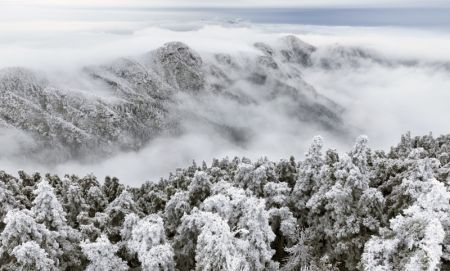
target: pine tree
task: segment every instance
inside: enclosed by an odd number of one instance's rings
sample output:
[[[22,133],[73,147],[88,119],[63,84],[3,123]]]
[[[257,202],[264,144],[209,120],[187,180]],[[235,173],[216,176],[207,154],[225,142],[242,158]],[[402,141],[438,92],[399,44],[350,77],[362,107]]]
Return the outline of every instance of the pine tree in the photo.
[[[17,262],[14,267],[15,270],[31,270],[44,271],[57,270],[54,264],[54,261],[49,258],[47,252],[43,249],[34,241],[28,241],[18,246],[13,249],[12,253],[15,257]]]
[[[187,192],[177,192],[172,196],[168,202],[165,207],[164,216],[164,222],[166,231],[169,237],[173,237],[175,235],[177,227],[180,225],[183,215],[188,214],[192,208],[189,202],[189,197]]]
[[[114,178],[106,177],[104,183],[102,187],[103,193],[106,197],[108,201],[108,203],[110,203],[116,199],[124,190],[124,185],[120,184],[118,179]]]
[[[264,187],[264,198],[266,199],[266,203],[268,207],[268,208],[275,207],[279,208],[287,206],[289,202],[289,198],[291,190],[288,185],[287,183],[281,182],[276,183],[274,182],[268,182]]]
[[[210,176],[207,175],[207,173],[201,171],[197,171],[192,179],[190,184],[188,188],[188,192],[191,205],[197,205],[199,204],[210,195],[210,191],[212,185],[210,181]]]
[[[324,160],[320,153],[321,140],[316,141],[311,148],[304,163],[299,170],[299,179],[292,194],[292,199],[304,198],[305,196],[299,195],[299,190],[308,193],[306,204],[295,206],[303,208],[306,219],[300,217],[301,225],[307,225],[307,230],[303,232],[304,239],[313,250],[308,251],[314,263],[325,262],[340,262],[342,268],[353,271],[357,267],[364,244],[372,234],[377,232],[379,227],[384,205],[384,198],[380,192],[370,187],[370,171],[369,167],[370,155],[366,137],[360,137],[353,148],[349,155],[338,156],[332,151],[328,151]],[[304,188],[304,182],[309,185],[308,192]]]
[[[204,212],[206,222],[201,231],[198,237],[195,254],[196,266],[196,270],[208,271],[221,270],[227,270],[231,271],[238,270],[250,270],[247,262],[241,256],[239,251],[236,247],[237,240],[234,237],[227,223],[220,217],[215,214]]]
[[[1,262],[6,263],[10,262],[12,259],[14,249],[19,246],[27,242],[34,241],[44,249],[48,255],[49,258],[54,261],[55,265],[58,266],[59,262],[57,258],[61,253],[60,248],[55,238],[55,234],[50,231],[42,224],[36,223],[31,213],[27,210],[13,210],[8,212],[4,220],[5,226],[4,230],[0,234],[1,245],[0,248],[0,254],[2,258]]]
[[[105,235],[103,235],[94,242],[84,241],[80,245],[85,256],[89,259],[90,263],[86,270],[89,271],[107,271],[114,270],[123,271],[128,270],[128,267],[126,263],[118,257],[117,258],[116,254],[118,250],[118,246],[111,243]]]
[[[450,222],[450,208],[449,204],[450,198],[450,194],[444,184],[437,181],[433,176],[431,169],[431,160],[421,160],[418,165],[418,171],[414,174],[412,179],[405,179],[402,184],[403,190],[413,199],[414,203],[400,214],[391,220],[389,229],[383,229],[380,236],[374,236],[365,244],[365,251],[362,257],[362,262],[365,270],[387,270],[391,269],[400,270],[439,270],[441,263],[441,258],[443,255],[443,244],[446,234],[445,230],[448,226]]]
[[[161,217],[153,214],[146,217],[140,220],[135,216],[129,214],[126,218],[126,228],[122,230],[122,235],[126,240],[128,249],[132,252],[136,253],[140,262],[141,262],[144,270],[158,270],[165,271],[174,270],[175,265],[173,260],[174,254],[172,247],[167,243],[165,234],[163,221]]]
[[[296,242],[298,233],[297,219],[293,215],[290,209],[286,207],[280,208],[273,208],[269,209],[269,223],[272,229],[275,234],[275,239],[272,243],[272,247],[275,251],[274,259],[278,262],[284,262],[287,256],[287,252],[286,248],[293,246]]]
[[[8,212],[16,208],[20,207],[19,203],[16,200],[12,192],[6,188],[6,187],[1,181],[0,184],[0,231],[3,230],[4,225],[3,222],[5,217]]]
[[[114,242],[120,241],[120,231],[126,215],[133,213],[140,215],[141,214],[137,208],[136,204],[131,193],[125,190],[108,205],[105,211],[105,217],[99,213],[96,214],[100,220],[100,225],[104,223],[103,227],[104,226],[108,229],[109,233],[109,238]]]
[[[248,270],[248,265],[245,259],[240,256],[240,252],[237,247],[244,245],[248,247],[248,243],[238,241],[230,231],[230,227],[219,215],[194,209],[190,215],[185,215],[182,219],[182,223],[178,230],[178,234],[175,239],[175,248],[177,267],[183,270],[189,270],[194,268],[198,270]]]
[[[263,191],[264,185],[266,185],[270,178],[274,178],[275,172],[274,166],[266,159],[260,159],[256,164],[252,164],[250,160],[243,159],[242,163],[238,164],[235,176],[234,181],[238,186],[244,189],[249,189],[254,195],[259,196],[263,196]]]
[[[99,186],[91,186],[88,190],[85,197],[85,202],[89,208],[88,212],[88,216],[91,217],[95,216],[95,213],[104,211],[108,203],[108,202]]]
[[[174,255],[173,250],[169,243],[165,243],[167,244],[162,244],[153,246],[147,253],[140,256],[139,258],[142,263],[142,269],[150,271],[155,270],[166,271],[170,271],[174,270],[174,259],[173,261]]]
[[[364,244],[370,237],[374,233],[376,233],[380,225],[380,221],[384,204],[384,199],[381,193],[375,189],[369,187],[368,157],[367,138],[361,136],[357,141],[349,156],[344,155],[341,159],[334,174],[336,182],[325,195],[327,202],[325,209],[327,210],[324,230],[326,240],[331,241],[332,250],[328,251],[332,259],[341,261],[347,270],[355,270],[360,259]]]
[[[241,242],[243,248],[241,252],[245,257],[251,270],[263,270],[272,268],[275,264],[271,259],[275,251],[271,249],[271,244],[275,237],[269,224],[269,212],[265,209],[265,200],[254,198],[251,194],[247,194],[243,189],[236,188],[227,183],[219,182],[212,187],[213,195],[205,200],[201,207],[203,210],[219,214],[228,224],[230,228],[236,228],[237,233]]]
[[[303,227],[305,225],[305,221],[302,220],[307,216],[308,209],[306,205],[315,192],[320,188],[319,186],[320,182],[319,175],[322,167],[324,163],[322,156],[323,141],[322,137],[318,136],[313,139],[313,142],[306,154],[305,160],[301,163],[298,172],[298,178],[292,191],[291,200],[293,204],[297,211],[296,214],[300,219]]]
[[[77,218],[80,213],[87,211],[87,205],[81,191],[80,187],[76,184],[69,184],[66,192],[64,196],[64,208],[67,214],[69,214],[68,218],[68,222],[70,226],[74,227],[78,226],[79,222]]]
[[[269,224],[269,214],[265,209],[265,200],[249,197],[243,205],[245,206],[242,211],[242,216],[238,223],[238,228],[241,232],[241,239],[246,240],[249,244],[248,248],[241,252],[246,258],[249,263],[251,270],[269,270],[276,269],[276,263],[271,260],[275,252],[271,247],[271,243],[275,240],[275,236]]]
[[[50,230],[60,229],[66,225],[66,214],[64,211],[62,206],[56,197],[53,191],[54,189],[48,183],[48,182],[43,180],[37,185],[37,189],[33,192],[36,196],[33,202],[33,206],[31,210],[36,220],[36,222],[45,224]]]

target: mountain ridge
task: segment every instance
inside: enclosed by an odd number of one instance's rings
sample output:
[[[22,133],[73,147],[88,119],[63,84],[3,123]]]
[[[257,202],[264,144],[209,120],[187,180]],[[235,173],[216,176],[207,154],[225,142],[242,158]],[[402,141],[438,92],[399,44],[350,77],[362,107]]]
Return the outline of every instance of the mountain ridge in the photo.
[[[233,135],[233,129],[238,132],[242,127],[238,127],[212,119],[205,115],[199,116],[194,112],[176,112],[186,97],[199,101],[204,96],[212,95],[214,99],[230,100],[240,106],[244,105],[279,104],[286,113],[303,122],[316,124],[326,129],[343,131],[344,124],[341,115],[344,109],[334,102],[319,93],[302,78],[302,69],[312,65],[311,55],[317,49],[293,36],[285,36],[274,45],[256,43],[254,47],[261,51],[260,56],[238,59],[230,55],[218,53],[212,55],[214,60],[200,55],[182,42],[170,42],[159,48],[137,57],[120,58],[97,66],[88,66],[81,69],[79,78],[85,78],[107,93],[108,99],[96,94],[97,89],[87,89],[82,92],[56,85],[38,72],[23,68],[8,68],[0,70],[0,93],[2,97],[0,104],[0,123],[7,127],[20,130],[32,136],[39,143],[30,152],[32,156],[52,162],[70,159],[78,159],[93,155],[97,156],[110,155],[119,150],[138,150],[153,139],[163,134],[180,133],[180,124],[186,116],[196,119],[204,119],[210,123],[218,123],[219,129],[232,129],[223,133],[231,135],[230,140],[250,137]],[[57,151],[57,155],[42,157],[40,151],[45,148],[49,148]]]

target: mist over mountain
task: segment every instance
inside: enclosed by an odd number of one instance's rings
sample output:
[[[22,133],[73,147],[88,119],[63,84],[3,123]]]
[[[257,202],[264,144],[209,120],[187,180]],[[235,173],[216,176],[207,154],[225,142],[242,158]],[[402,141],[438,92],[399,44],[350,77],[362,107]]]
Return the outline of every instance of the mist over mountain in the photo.
[[[21,149],[19,154],[31,155],[42,161],[59,162],[70,159],[83,159],[111,155],[118,151],[139,150],[155,137],[165,134],[181,134],[186,122],[197,122],[195,126],[213,130],[233,143],[245,146],[258,132],[248,111],[253,107],[268,107],[285,116],[291,116],[293,122],[313,125],[343,135],[347,133],[341,115],[344,108],[319,93],[302,78],[301,72],[313,64],[311,58],[315,48],[291,35],[279,40],[275,47],[262,43],[256,43],[254,47],[260,50],[260,55],[237,57],[222,53],[210,54],[203,58],[185,44],[178,42],[172,42],[144,55],[128,58],[122,58],[101,65],[84,67],[78,74],[90,87],[82,91],[54,83],[36,71],[23,68],[5,68],[0,71],[0,88],[2,92],[1,117],[2,127],[24,132],[36,141],[27,149]],[[215,110],[210,104],[228,103],[233,107],[243,111],[242,122],[228,119],[220,115],[222,109]]]
[[[84,174],[91,172],[107,175],[112,174],[136,183],[145,180],[151,171],[154,178],[168,173],[174,168],[188,164],[193,160],[209,160],[215,157],[240,154],[255,158],[264,155],[275,158],[304,152],[305,144],[301,143],[318,134],[324,135],[336,148],[347,147],[358,134],[367,133],[378,148],[395,142],[399,133],[410,130],[416,133],[445,132],[434,123],[437,114],[445,113],[445,86],[449,83],[447,58],[438,59],[432,56],[416,57],[407,51],[402,55],[393,56],[394,51],[373,47],[372,36],[367,46],[347,40],[352,37],[341,36],[342,44],[333,43],[333,36],[327,36],[326,29],[318,28],[307,35],[273,34],[270,25],[260,32],[247,26],[219,26],[211,25],[195,30],[177,31],[154,28],[132,36],[120,38],[112,48],[107,43],[103,54],[96,49],[87,49],[74,55],[80,61],[66,59],[74,50],[58,54],[59,60],[49,54],[45,66],[41,64],[47,51],[30,51],[30,60],[25,62],[5,61],[19,66],[5,66],[0,70],[1,102],[1,137],[4,142],[0,159],[8,170],[29,169],[67,173],[71,170]],[[433,107],[426,110],[410,108],[400,100],[405,91],[409,91],[411,106],[438,98]],[[436,86],[427,96],[424,88],[428,83]],[[120,53],[113,51],[118,45],[131,48]],[[391,128],[391,133],[381,132],[380,124]],[[154,35],[161,36],[164,42],[150,40]],[[151,167],[143,165],[144,161],[156,160]],[[125,164],[135,169],[128,172],[119,164]],[[64,44],[57,52],[68,50]],[[175,157],[169,154],[175,151],[181,153]],[[212,46],[202,46],[202,40]],[[426,75],[430,72],[434,72],[433,78]],[[141,43],[149,43],[147,50]]]

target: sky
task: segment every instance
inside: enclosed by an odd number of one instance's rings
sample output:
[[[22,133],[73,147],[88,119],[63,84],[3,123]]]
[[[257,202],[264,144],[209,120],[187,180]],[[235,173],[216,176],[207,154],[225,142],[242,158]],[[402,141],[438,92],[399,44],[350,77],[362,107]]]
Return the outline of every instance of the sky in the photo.
[[[449,6],[448,0],[357,0],[125,0],[36,0],[0,0],[0,5],[56,6],[71,7],[78,7],[82,6],[87,7],[162,7],[196,7],[200,6],[213,7],[284,7],[288,6],[305,7],[415,7],[419,6],[430,7],[434,7]]]

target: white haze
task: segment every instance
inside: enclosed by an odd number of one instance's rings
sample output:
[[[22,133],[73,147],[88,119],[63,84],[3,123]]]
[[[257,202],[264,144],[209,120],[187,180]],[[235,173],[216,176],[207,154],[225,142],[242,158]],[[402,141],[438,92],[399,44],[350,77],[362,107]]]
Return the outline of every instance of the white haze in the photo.
[[[258,41],[271,42],[287,34],[295,34],[301,39],[322,49],[338,44],[369,49],[388,59],[416,60],[419,64],[409,67],[391,67],[370,63],[359,68],[348,68],[332,71],[315,68],[304,71],[305,80],[316,88],[319,93],[326,95],[346,108],[344,120],[368,135],[374,148],[386,149],[397,142],[401,134],[407,131],[422,135],[432,131],[435,135],[449,132],[448,117],[450,113],[450,71],[438,68],[430,63],[438,62],[450,62],[450,33],[429,30],[390,28],[300,26],[296,25],[261,25],[243,24],[239,25],[213,24],[192,21],[181,24],[160,21],[158,25],[140,22],[108,22],[79,21],[60,24],[42,22],[37,24],[8,22],[0,23],[0,67],[24,66],[45,72],[51,79],[76,85],[76,71],[85,65],[98,64],[121,56],[138,55],[156,48],[169,41],[183,41],[204,57],[217,52],[239,55],[258,54],[251,44]],[[136,185],[146,180],[155,180],[180,167],[188,166],[194,160],[211,162],[212,158],[247,156],[254,159],[266,155],[272,159],[288,158],[291,154],[300,159],[317,130],[313,127],[307,127],[278,112],[275,104],[252,109],[230,108],[216,99],[210,105],[211,111],[204,114],[214,113],[225,122],[234,122],[258,131],[249,145],[244,147],[232,143],[200,123],[185,123],[185,134],[178,137],[159,138],[138,152],[122,153],[108,159],[87,165],[72,161],[51,168],[25,160],[13,161],[3,154],[0,163],[2,169],[12,172],[22,169],[62,174],[66,173],[84,175],[92,173],[101,179],[107,175],[117,176],[127,184]],[[18,136],[11,130],[1,130],[0,135],[0,151],[4,154],[12,153],[33,142],[24,135]],[[353,144],[350,139],[342,140],[329,134],[323,134],[328,147],[334,146],[344,151]],[[197,109],[186,102],[184,106],[186,111]]]

